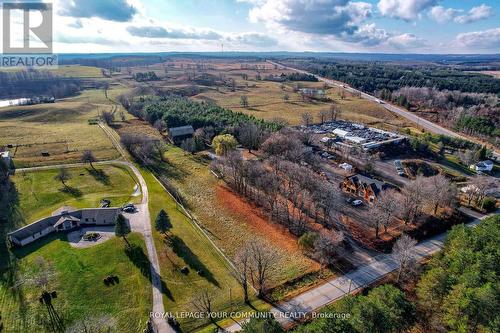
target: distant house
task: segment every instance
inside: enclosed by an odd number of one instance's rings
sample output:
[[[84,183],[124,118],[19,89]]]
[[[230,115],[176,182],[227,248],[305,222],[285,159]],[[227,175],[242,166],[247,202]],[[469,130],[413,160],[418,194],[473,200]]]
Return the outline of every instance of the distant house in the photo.
[[[73,207],[62,207],[53,213],[52,216],[41,219],[8,234],[8,238],[11,244],[15,246],[24,246],[32,242],[54,232],[65,232],[77,229],[83,226],[94,225],[114,225],[117,217],[120,212],[121,208],[95,208],[75,210]]]
[[[477,164],[471,166],[471,169],[481,172],[491,172],[493,169],[494,164],[493,162],[489,160],[485,160],[485,161],[478,162]]]
[[[321,98],[325,97],[325,91],[321,89],[305,88],[303,88],[299,90],[301,94],[305,95],[306,96],[314,98]]]
[[[378,195],[384,190],[386,190],[389,186],[384,182],[377,180],[358,174],[345,178],[341,185],[342,190],[346,192],[362,198],[369,203],[373,203]]]
[[[183,126],[179,127],[169,128],[168,132],[171,139],[175,144],[179,143],[188,138],[192,137],[194,133],[194,128],[190,125],[186,125],[188,126]]]
[[[8,168],[9,170],[13,170],[14,169],[12,157],[10,155],[9,151],[3,151],[5,152],[0,152],[0,158],[3,162]]]

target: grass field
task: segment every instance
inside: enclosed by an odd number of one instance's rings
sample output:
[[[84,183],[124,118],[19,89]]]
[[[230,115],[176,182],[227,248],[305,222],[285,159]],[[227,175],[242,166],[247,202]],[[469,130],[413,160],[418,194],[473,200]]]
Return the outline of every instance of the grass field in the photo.
[[[44,104],[28,106],[12,107],[0,109],[0,146],[12,145],[11,151],[16,167],[22,167],[75,162],[79,161],[82,151],[87,149],[92,150],[99,160],[110,160],[120,156],[105,133],[96,125],[89,125],[89,119],[95,119],[99,112],[106,110],[111,111],[117,108],[112,101],[106,98],[102,90],[87,90],[75,97],[63,99],[53,104]],[[116,86],[108,92],[110,98],[114,98],[126,89],[120,86]],[[47,152],[50,156],[42,156],[42,152]]]
[[[237,111],[252,115],[258,118],[269,120],[280,118],[284,119],[291,125],[301,124],[301,115],[306,112],[312,114],[315,123],[320,121],[319,113],[329,109],[333,102],[310,101],[303,101],[301,95],[293,91],[293,85],[286,83],[283,90],[281,83],[261,81],[252,81],[248,88],[242,87],[233,92],[228,89],[210,90],[195,96],[195,99],[212,101],[221,106]],[[402,118],[398,117],[376,104],[346,93],[345,98],[341,100],[339,88],[329,88],[326,96],[332,99],[334,104],[340,112],[338,118],[368,124],[394,130],[401,127],[405,127],[410,124]],[[304,88],[323,88],[323,84],[300,82],[299,84]],[[244,108],[239,104],[242,95],[247,96],[249,104],[249,108]],[[284,101],[283,96],[288,95],[289,101]]]
[[[135,181],[133,174],[125,166],[117,165],[101,165],[96,167],[97,173],[90,166],[68,169],[72,178],[66,182],[70,190],[65,189],[61,182],[54,179],[58,172],[58,169],[28,172],[19,172],[11,178],[17,188],[20,220],[19,224],[26,224],[49,215],[55,210],[64,205],[80,208],[98,207],[101,199],[106,198],[111,199],[111,206],[119,206],[130,201],[135,202],[140,201],[140,197],[130,197],[134,191]]]
[[[46,307],[39,303],[40,288],[26,282],[17,288],[13,286],[11,280],[12,274],[18,278],[36,276],[35,271],[41,257],[52,265],[54,274],[49,280],[48,289],[57,291],[58,297],[53,302],[54,308],[66,329],[84,319],[88,322],[107,315],[115,325],[113,332],[141,332],[145,327],[152,300],[150,283],[147,276],[150,267],[144,265],[145,246],[139,234],[130,234],[129,241],[136,246],[132,256],[125,253],[123,240],[114,238],[94,247],[83,249],[71,248],[62,234],[50,236],[24,248],[14,252],[13,259],[15,264],[11,271],[0,276],[0,313],[3,324],[2,333],[37,332],[53,332]],[[110,274],[118,275],[119,283],[109,287],[104,286],[103,279]]]
[[[148,185],[150,200],[150,211],[153,221],[161,209],[166,210],[171,220],[172,226],[171,233],[173,241],[171,246],[166,244],[164,236],[154,230],[154,239],[160,262],[161,274],[167,289],[164,295],[164,305],[168,312],[194,311],[191,300],[206,289],[215,296],[214,311],[232,311],[245,310],[241,288],[236,280],[232,275],[228,264],[204,235],[177,206],[175,202],[148,171],[143,170],[143,174]],[[191,319],[179,319],[183,332],[189,332],[205,327],[209,323],[203,320],[189,318]],[[189,268],[189,274],[182,274],[179,269],[185,266]],[[253,306],[263,308],[263,302],[253,301]],[[203,276],[199,275],[196,271],[203,271]],[[207,326],[206,331],[212,331]]]
[[[177,147],[171,147],[166,154],[168,162],[163,165],[164,173],[172,184],[177,188],[188,204],[189,208],[212,237],[214,241],[230,258],[234,258],[241,246],[247,242],[254,239],[261,240],[275,252],[278,258],[273,274],[272,285],[277,285],[312,271],[316,270],[320,267],[313,261],[304,256],[297,247],[296,240],[292,236],[278,228],[259,215],[241,200],[224,189],[220,181],[211,174],[206,159],[200,156],[194,156],[187,154]]]

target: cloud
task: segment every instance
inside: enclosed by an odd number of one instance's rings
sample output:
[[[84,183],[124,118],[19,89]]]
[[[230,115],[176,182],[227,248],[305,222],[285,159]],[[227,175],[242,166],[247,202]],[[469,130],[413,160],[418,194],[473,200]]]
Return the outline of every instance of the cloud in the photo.
[[[421,12],[437,4],[438,0],[380,0],[377,6],[379,10],[382,15],[407,21],[414,21],[420,17]]]
[[[125,0],[74,0],[72,1],[65,1],[60,3],[61,8],[59,14],[63,16],[67,16],[79,18],[87,18],[96,17],[111,21],[124,22],[132,20],[133,16],[137,13],[137,9]]]
[[[429,12],[429,17],[433,19],[437,22],[439,23],[443,23],[448,22],[452,20],[457,16],[463,12],[462,10],[459,10],[451,8],[446,8],[442,6],[433,6]]]
[[[360,27],[350,38],[346,38],[346,40],[352,42],[359,43],[366,46],[373,46],[378,45],[386,41],[391,35],[386,31],[387,30],[376,28],[376,24],[372,23],[371,24],[367,24]]]
[[[468,48],[493,49],[492,50],[500,48],[500,28],[495,28],[487,30],[473,32],[461,33],[455,38],[455,42],[460,46]]]
[[[350,2],[347,0],[265,0],[263,1],[251,1],[254,5],[249,14],[251,21],[256,22],[263,22],[272,27],[276,26],[286,30],[307,33],[323,35],[352,35],[358,28],[358,24],[370,16],[372,7],[371,4],[364,2]]]
[[[494,14],[492,9],[493,8],[482,3],[482,5],[475,7],[472,8],[468,13],[464,15],[458,16],[454,19],[455,22],[463,24],[464,23],[469,23],[474,22],[492,17]]]
[[[56,36],[55,41],[60,43],[71,44],[88,44],[109,45],[125,45],[129,43],[119,40],[97,36],[80,36],[60,34]]]
[[[129,26],[126,30],[133,36],[145,38],[157,38],[180,39],[193,39],[216,40],[223,38],[221,35],[213,31],[187,31],[176,29],[168,30],[163,27],[159,26],[145,26],[141,27]]]
[[[261,33],[244,33],[227,39],[230,41],[235,41],[239,43],[259,47],[269,47],[277,45],[279,43],[276,39]]]
[[[452,21],[456,23],[463,24],[470,23],[489,18],[494,15],[492,7],[483,4],[474,8],[470,9],[465,15],[463,10],[450,8],[445,8],[442,6],[436,6],[431,9],[429,13],[429,17],[430,17],[439,23],[444,23]]]
[[[80,19],[76,19],[76,20],[68,24],[68,26],[74,28],[79,29],[83,28],[83,24],[81,20]]]
[[[421,47],[426,45],[426,41],[423,39],[413,34],[409,33],[405,33],[405,34],[398,35],[388,38],[388,44],[398,49],[403,49],[416,48]]]

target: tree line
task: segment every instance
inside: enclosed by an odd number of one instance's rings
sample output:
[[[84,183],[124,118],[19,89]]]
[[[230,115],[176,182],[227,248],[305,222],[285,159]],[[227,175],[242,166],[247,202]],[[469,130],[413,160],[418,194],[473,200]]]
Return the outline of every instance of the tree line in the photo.
[[[169,128],[187,125],[192,125],[195,129],[207,127],[213,127],[216,133],[221,133],[236,128],[241,124],[252,123],[268,130],[273,131],[280,129],[283,125],[273,122],[260,120],[252,116],[232,111],[210,103],[193,101],[187,98],[175,95],[166,95],[168,96],[156,97],[122,98],[120,100],[130,113],[153,124],[159,120],[163,120]]]
[[[289,230],[293,235],[300,237],[312,231],[310,227],[312,222],[323,225],[322,231],[311,243],[308,253],[326,266],[334,263],[339,256],[344,250],[344,238],[341,232],[337,232],[339,225],[339,209],[342,199],[338,186],[323,180],[314,168],[319,165],[318,157],[304,145],[299,133],[287,129],[270,135],[260,148],[266,157],[264,161],[243,159],[240,152],[235,151],[231,152],[213,162],[211,167],[234,191],[266,210],[272,220]]]
[[[82,88],[82,84],[81,80],[73,78],[65,78],[55,75],[48,71],[42,71],[31,70],[27,71],[0,72],[0,98],[19,97],[28,97],[40,95],[48,95],[57,98],[72,96],[78,93]]]
[[[306,70],[324,77],[330,78],[344,82],[356,88],[367,92],[372,93],[378,90],[387,89],[391,92],[407,86],[412,87],[434,87],[439,90],[444,90],[480,93],[489,93],[496,94],[500,89],[500,82],[493,77],[481,74],[464,72],[458,69],[442,66],[438,66],[430,64],[414,65],[402,65],[373,62],[338,62],[326,60],[316,60],[310,61],[293,61],[289,62],[292,67],[297,65]]]

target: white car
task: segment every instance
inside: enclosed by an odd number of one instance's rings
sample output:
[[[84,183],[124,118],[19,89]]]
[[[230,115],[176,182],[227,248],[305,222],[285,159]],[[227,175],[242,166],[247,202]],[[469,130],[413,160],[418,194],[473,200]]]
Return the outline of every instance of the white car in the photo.
[[[354,200],[351,204],[355,207],[359,206],[363,204],[363,201],[361,200]]]

